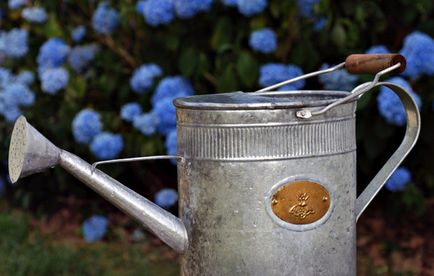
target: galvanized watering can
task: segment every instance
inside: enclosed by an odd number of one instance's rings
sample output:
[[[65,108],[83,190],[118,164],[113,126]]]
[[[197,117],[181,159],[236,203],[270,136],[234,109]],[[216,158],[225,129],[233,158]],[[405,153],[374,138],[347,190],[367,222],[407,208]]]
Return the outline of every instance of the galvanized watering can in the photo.
[[[402,72],[405,67],[405,59],[398,54],[385,55],[352,55],[344,62],[334,67],[295,78],[252,93],[236,92],[232,93],[186,97],[174,100],[177,110],[178,155],[143,157],[105,161],[90,165],[78,157],[55,146],[21,117],[16,122],[12,135],[9,156],[9,174],[13,183],[22,177],[59,165],[129,215],[141,223],[175,250],[182,253],[181,275],[356,275],[356,220],[415,144],[420,130],[420,116],[414,100],[405,89],[392,83],[378,82],[381,75],[393,71]],[[407,128],[403,142],[359,197],[356,197],[356,154],[355,119],[356,101],[364,92],[381,85],[387,86],[399,96],[407,112]],[[177,158],[180,218],[162,209],[96,168],[97,164],[155,159]],[[267,92],[291,82],[335,70],[344,68],[353,73],[376,73],[374,80],[360,85],[350,92],[336,91],[301,91]]]

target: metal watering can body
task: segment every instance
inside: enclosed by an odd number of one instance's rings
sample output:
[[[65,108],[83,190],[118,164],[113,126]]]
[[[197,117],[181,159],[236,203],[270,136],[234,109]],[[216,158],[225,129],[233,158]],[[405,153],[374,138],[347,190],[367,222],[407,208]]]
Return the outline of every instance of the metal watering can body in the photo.
[[[417,106],[408,92],[395,84],[377,82],[382,74],[405,67],[405,60],[395,55],[361,55],[334,67],[286,81],[253,93],[239,92],[188,97],[175,100],[177,119],[178,155],[132,158],[98,162],[92,166],[73,154],[57,148],[38,132],[22,117],[18,119],[13,131],[9,156],[9,171],[12,182],[16,182],[19,178],[59,164],[68,171],[122,210],[140,222],[174,249],[181,253],[181,274],[186,275],[356,275],[356,220],[415,144],[420,130],[420,119]],[[378,85],[386,85],[401,98],[407,113],[407,130],[403,142],[360,196],[356,198],[356,154],[355,121],[356,101],[362,94]],[[154,159],[177,158],[180,218],[172,215],[95,168],[97,164]],[[334,91],[301,91],[267,92],[275,88],[297,80],[343,68],[358,73],[378,73],[373,81],[360,85],[350,92]]]

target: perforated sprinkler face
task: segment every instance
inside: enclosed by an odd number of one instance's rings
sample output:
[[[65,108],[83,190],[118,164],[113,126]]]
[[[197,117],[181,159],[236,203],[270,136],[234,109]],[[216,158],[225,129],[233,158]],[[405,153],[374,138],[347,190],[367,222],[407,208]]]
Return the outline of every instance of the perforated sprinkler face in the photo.
[[[9,174],[10,178],[13,183],[17,182],[20,177],[24,163],[24,157],[26,148],[27,134],[27,122],[25,117],[20,117],[16,122],[12,133],[9,151],[9,157],[8,162]]]

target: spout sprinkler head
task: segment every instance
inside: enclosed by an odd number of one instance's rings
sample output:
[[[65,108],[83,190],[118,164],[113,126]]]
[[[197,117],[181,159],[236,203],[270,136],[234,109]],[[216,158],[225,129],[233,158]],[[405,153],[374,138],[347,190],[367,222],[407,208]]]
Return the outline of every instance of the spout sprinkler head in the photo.
[[[9,176],[12,182],[15,183],[21,178],[37,172],[43,171],[48,168],[56,166],[59,162],[60,154],[61,150],[55,146],[32,126],[29,124],[24,116],[20,116],[15,123],[10,142],[8,164]]]

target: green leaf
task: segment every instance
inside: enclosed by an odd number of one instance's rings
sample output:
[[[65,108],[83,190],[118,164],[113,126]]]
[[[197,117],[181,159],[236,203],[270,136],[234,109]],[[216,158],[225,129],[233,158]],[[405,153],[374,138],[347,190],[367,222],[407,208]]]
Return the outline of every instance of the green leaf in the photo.
[[[237,87],[238,83],[236,77],[235,78],[236,74],[234,66],[232,64],[228,64],[225,68],[222,74],[219,75],[217,82],[217,86],[218,92],[228,92],[237,90],[239,88]]]
[[[336,45],[340,48],[344,48],[345,47],[346,39],[346,34],[345,30],[342,25],[338,24],[336,24],[333,28],[331,34],[332,41],[333,41],[335,45]]]
[[[199,57],[197,53],[197,51],[192,48],[188,48],[183,51],[182,51],[181,55],[179,59],[178,66],[183,75],[188,76],[189,76],[193,75],[197,66],[199,61]]]
[[[51,14],[43,29],[44,33],[47,37],[63,37],[63,32],[62,27],[57,21],[55,16]]]
[[[236,66],[238,74],[240,78],[244,85],[248,87],[252,87],[257,81],[259,72],[259,65],[255,58],[248,52],[244,51],[239,56]]]
[[[211,38],[211,45],[214,50],[218,50],[223,46],[227,47],[227,45],[231,45],[231,30],[233,27],[231,21],[228,17],[222,17],[216,24],[214,32]]]

